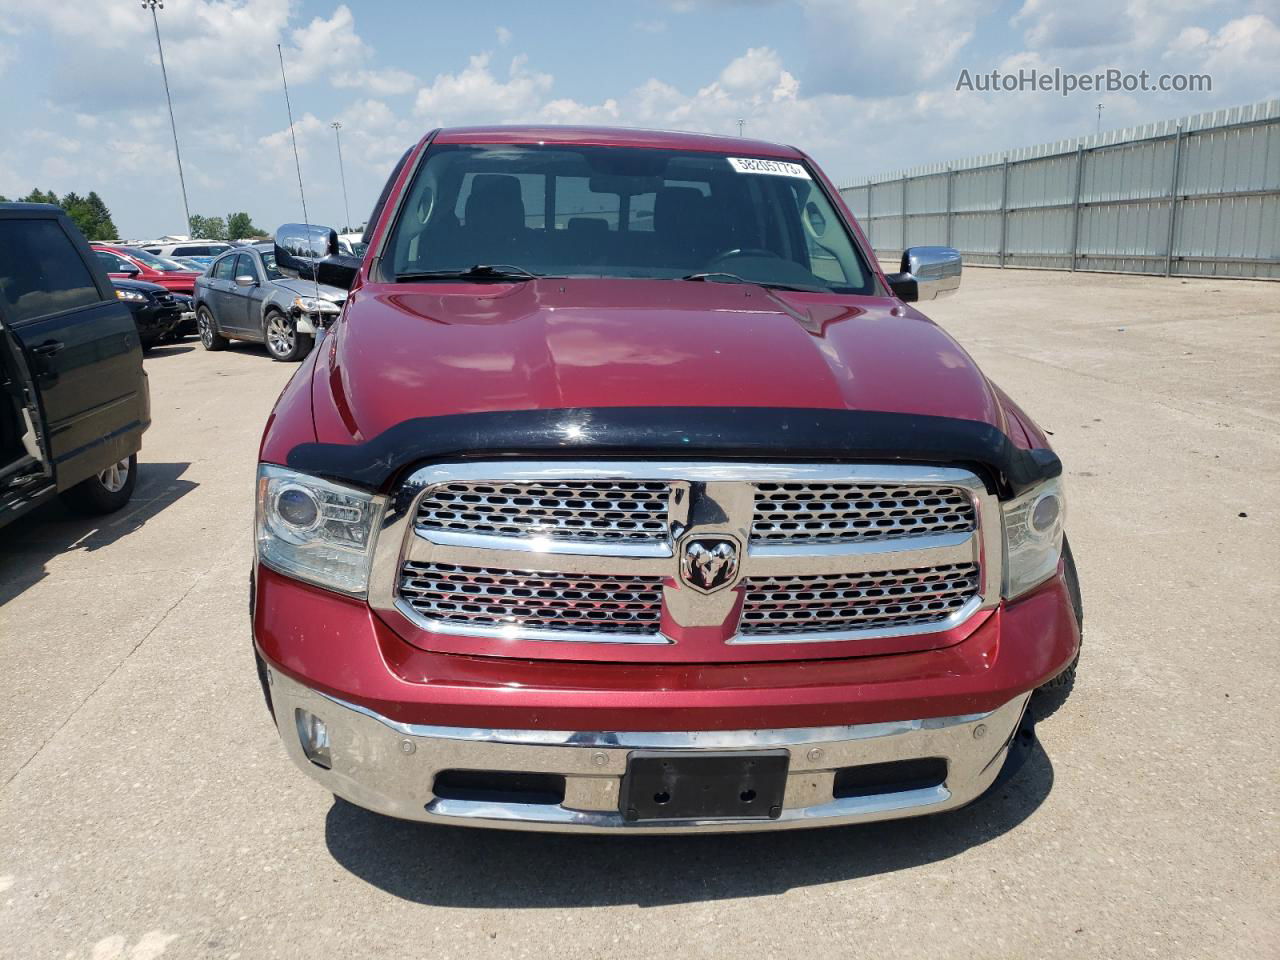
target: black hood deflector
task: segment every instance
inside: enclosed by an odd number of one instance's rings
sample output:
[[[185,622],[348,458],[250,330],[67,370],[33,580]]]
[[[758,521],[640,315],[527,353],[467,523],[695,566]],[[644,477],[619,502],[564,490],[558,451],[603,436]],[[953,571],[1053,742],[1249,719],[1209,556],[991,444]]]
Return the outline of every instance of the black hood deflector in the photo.
[[[968,467],[982,476],[990,489],[1005,498],[1062,473],[1059,459],[1050,449],[1019,449],[999,429],[979,421],[887,412],[761,407],[600,407],[459,414],[406,420],[361,444],[302,443],[288,453],[287,467],[372,490],[388,491],[405,471],[436,462],[497,458],[732,459],[744,460],[938,464]]]

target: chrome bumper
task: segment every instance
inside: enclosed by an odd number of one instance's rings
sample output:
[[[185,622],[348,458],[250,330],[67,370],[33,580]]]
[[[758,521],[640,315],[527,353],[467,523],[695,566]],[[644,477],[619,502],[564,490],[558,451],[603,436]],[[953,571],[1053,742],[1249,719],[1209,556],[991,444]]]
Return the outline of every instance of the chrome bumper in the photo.
[[[275,714],[285,748],[298,767],[333,793],[362,807],[397,818],[469,826],[568,832],[619,833],[741,832],[836,825],[922,815],[960,807],[981,795],[997,777],[1029,696],[1025,694],[986,714],[820,728],[687,732],[595,733],[532,730],[497,730],[400,724],[359,706],[316,692],[271,668],[268,677]],[[620,788],[630,752],[639,749],[682,750],[751,750],[787,748],[790,762],[783,808],[777,820],[627,821],[619,810]],[[443,770],[496,771],[563,775],[566,791],[562,803],[521,803],[436,797],[432,790],[436,773]],[[837,769],[918,758],[945,758],[947,779],[941,785],[838,799],[832,794]],[[319,717],[327,727],[331,768],[326,769],[307,759],[295,720],[299,709]]]

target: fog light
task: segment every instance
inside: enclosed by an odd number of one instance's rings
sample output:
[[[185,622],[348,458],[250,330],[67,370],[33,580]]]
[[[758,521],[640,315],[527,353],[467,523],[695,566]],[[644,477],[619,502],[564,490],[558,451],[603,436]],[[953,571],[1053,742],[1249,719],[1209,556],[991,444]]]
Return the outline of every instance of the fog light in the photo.
[[[326,770],[331,768],[331,756],[329,739],[326,726],[320,718],[298,707],[295,711],[295,721],[301,745],[305,754],[310,761]]]

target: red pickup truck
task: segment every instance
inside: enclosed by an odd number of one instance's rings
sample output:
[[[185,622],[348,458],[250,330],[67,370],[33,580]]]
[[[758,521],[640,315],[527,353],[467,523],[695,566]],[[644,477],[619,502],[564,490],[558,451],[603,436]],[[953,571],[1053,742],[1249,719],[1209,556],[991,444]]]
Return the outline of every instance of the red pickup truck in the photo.
[[[464,825],[591,832],[731,831],[828,825],[931,813],[972,802],[998,777],[1033,690],[1070,683],[1080,643],[1080,593],[1064,531],[1061,465],[1038,428],[943,330],[909,305],[956,289],[961,257],[950,248],[910,248],[898,273],[885,275],[835,188],[804,152],[766,142],[686,134],[555,126],[433,130],[402,157],[375,206],[362,260],[342,255],[333,230],[290,223],[276,235],[280,269],[350,289],[344,310],[282,393],[261,441],[251,610],[259,675],[286,750],[299,767],[342,799],[395,817]]]

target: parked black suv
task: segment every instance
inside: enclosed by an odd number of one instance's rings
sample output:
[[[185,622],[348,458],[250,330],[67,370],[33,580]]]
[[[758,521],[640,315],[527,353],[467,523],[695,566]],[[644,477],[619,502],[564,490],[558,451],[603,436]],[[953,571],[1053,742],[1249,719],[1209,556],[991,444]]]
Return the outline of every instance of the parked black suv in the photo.
[[[141,437],[150,422],[149,394],[137,329],[131,315],[80,232],[61,209],[52,205],[0,203],[0,526],[55,495],[62,495],[70,505],[85,512],[106,513],[124,506],[134,490]]]

